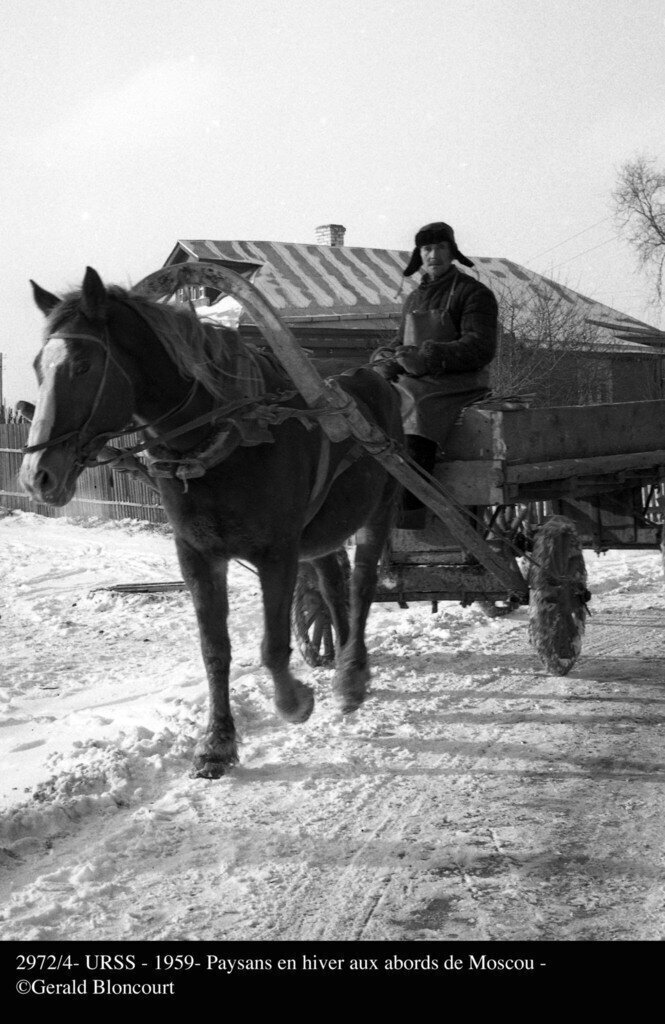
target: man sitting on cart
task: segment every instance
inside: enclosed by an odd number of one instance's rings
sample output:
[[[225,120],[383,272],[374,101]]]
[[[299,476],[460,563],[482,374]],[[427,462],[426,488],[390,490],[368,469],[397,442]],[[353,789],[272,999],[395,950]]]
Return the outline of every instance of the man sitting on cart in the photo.
[[[393,381],[400,394],[403,421],[409,455],[427,472],[433,472],[438,449],[445,451],[445,443],[462,409],[489,394],[489,365],[496,352],[498,308],[494,293],[478,280],[454,267],[454,260],[470,268],[475,264],[458,250],[452,227],[437,221],[425,226],[416,233],[414,250],[403,275],[409,277],[422,267],[424,271],[420,284],[406,298],[397,339],[391,346],[375,353],[375,369],[387,379]],[[421,529],[425,527],[425,508],[415,496],[406,491],[398,528]]]

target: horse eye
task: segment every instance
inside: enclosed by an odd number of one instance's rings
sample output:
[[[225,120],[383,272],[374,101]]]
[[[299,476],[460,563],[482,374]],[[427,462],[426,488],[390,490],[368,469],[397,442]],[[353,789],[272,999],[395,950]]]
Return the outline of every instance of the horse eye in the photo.
[[[87,373],[90,369],[90,362],[85,360],[80,360],[73,364],[71,370],[72,376],[81,376]]]

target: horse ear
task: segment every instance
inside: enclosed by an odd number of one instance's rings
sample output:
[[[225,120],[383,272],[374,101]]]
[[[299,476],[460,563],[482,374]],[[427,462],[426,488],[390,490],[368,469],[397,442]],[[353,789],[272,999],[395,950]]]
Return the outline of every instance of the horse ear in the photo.
[[[34,418],[35,408],[34,404],[24,401],[18,401],[15,407],[15,412],[30,424]]]
[[[32,280],[29,280],[33,290],[34,299],[39,309],[48,317],[53,308],[60,303],[60,299],[42,288]]]
[[[106,289],[98,273],[92,267],[87,267],[82,288],[82,298],[81,302],[83,313],[91,319],[103,319],[106,313],[107,297]]]

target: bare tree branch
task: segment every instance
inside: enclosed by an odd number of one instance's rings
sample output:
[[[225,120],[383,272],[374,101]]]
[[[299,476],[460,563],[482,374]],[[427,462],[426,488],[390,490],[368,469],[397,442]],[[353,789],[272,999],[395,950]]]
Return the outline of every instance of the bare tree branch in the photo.
[[[600,330],[589,322],[584,312],[555,287],[545,282],[531,290],[505,288],[497,294],[502,330],[496,357],[492,365],[492,387],[498,394],[530,396],[536,405],[579,404],[609,400],[609,382],[607,361],[599,349]]]
[[[638,264],[651,280],[656,300],[661,303],[665,294],[665,172],[657,168],[655,159],[640,155],[622,165],[612,197],[617,225],[621,233],[636,252]]]

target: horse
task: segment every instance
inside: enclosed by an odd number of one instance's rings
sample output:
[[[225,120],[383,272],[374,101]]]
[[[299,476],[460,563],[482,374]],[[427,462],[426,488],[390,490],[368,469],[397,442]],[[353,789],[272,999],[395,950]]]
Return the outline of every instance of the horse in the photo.
[[[108,449],[109,438],[142,430],[148,466],[172,529],[183,578],[194,604],[209,690],[208,721],[194,751],[193,775],[218,779],[239,761],[229,690],[231,651],[228,628],[227,565],[232,557],[252,564],[260,579],[263,607],[262,662],[273,678],[275,711],[288,723],[304,723],[314,708],[313,688],[295,677],[290,668],[290,610],[300,560],[313,565],[336,633],[336,661],[333,690],[342,714],[352,714],[366,699],[370,674],[364,631],[377,580],[379,560],[392,525],[400,485],[353,437],[331,442],[273,354],[243,341],[236,330],[206,327],[192,310],[161,302],[115,285],[106,286],[95,269],[87,268],[81,288],[59,298],[32,282],[34,300],[46,319],[44,339],[34,365],[40,389],[20,471],[21,486],[33,499],[60,508],[72,499],[80,473]],[[366,366],[332,378],[390,440],[403,440],[399,403],[392,386]],[[337,551],[355,534],[357,550],[348,593]]]

